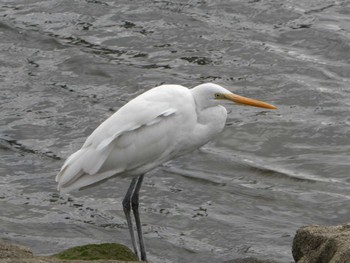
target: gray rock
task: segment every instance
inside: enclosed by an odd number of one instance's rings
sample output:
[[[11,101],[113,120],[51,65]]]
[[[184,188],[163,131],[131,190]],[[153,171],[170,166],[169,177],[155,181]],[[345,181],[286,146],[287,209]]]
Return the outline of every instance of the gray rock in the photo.
[[[324,226],[312,225],[303,227],[298,230],[294,238],[292,251],[294,259],[296,263],[350,263],[350,223],[337,226]]]
[[[31,258],[34,256],[33,255],[30,249],[24,246],[7,243],[7,242],[0,240],[0,260],[11,259],[15,260],[21,258]]]

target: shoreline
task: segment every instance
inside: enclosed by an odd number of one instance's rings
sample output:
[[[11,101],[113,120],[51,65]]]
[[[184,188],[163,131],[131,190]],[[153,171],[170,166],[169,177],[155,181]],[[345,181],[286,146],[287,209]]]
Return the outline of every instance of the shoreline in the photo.
[[[350,262],[350,222],[342,225],[332,226],[309,225],[300,227],[296,232],[291,249],[295,263],[323,262],[340,263]],[[139,261],[130,261],[111,259],[87,260],[76,259],[72,260],[55,258],[61,253],[50,256],[39,256],[33,255],[31,249],[25,246],[11,243],[0,239],[0,263],[61,263],[65,262],[84,263],[103,262],[108,263],[141,262]],[[275,263],[275,260],[262,260],[249,257],[230,260],[224,263]],[[129,253],[133,254],[130,249],[122,245],[114,244],[116,248],[121,246]],[[86,245],[69,249],[64,251],[84,248],[91,247],[91,245]],[[88,251],[90,253],[94,255],[95,251]],[[98,244],[100,247],[107,244]]]

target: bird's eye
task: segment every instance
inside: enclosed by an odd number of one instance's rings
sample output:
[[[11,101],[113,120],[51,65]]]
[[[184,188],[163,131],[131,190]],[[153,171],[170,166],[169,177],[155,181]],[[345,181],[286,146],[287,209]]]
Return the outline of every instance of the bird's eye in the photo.
[[[215,98],[217,99],[221,98],[221,95],[219,93],[215,93]]]

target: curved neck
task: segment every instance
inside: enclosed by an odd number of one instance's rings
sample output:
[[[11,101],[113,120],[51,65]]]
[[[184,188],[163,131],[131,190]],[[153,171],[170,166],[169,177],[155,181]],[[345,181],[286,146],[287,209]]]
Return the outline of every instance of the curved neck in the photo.
[[[199,85],[191,89],[190,90],[194,99],[196,106],[196,110],[198,115],[205,109],[209,107],[216,106],[217,104],[217,103],[214,99],[212,102],[206,98],[207,93],[203,93],[203,90],[201,90],[201,85]]]

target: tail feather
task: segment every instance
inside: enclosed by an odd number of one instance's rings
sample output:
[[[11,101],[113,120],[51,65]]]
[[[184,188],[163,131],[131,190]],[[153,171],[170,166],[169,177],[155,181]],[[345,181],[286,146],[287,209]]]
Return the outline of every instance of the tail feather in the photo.
[[[117,174],[121,171],[118,170],[112,170],[105,172],[91,175],[83,173],[82,175],[73,182],[67,183],[63,185],[58,184],[58,190],[62,193],[68,193],[72,191],[81,189],[82,188],[96,183],[100,181],[104,180]]]
[[[60,181],[62,177],[64,172],[68,166],[69,165],[74,162],[81,157],[82,153],[81,154],[82,149],[81,149],[70,155],[64,163],[60,171],[56,176],[55,181],[58,182]]]
[[[112,175],[117,172],[114,171],[116,170],[104,172],[99,172],[100,169],[107,157],[109,152],[108,149],[106,149],[99,151],[91,147],[85,147],[72,154],[66,161],[59,172],[56,177],[56,182],[58,182],[58,190],[66,192],[72,191],[96,182]]]
[[[85,150],[81,149],[68,158],[67,160],[60,171],[56,177],[56,179],[59,185],[60,186],[73,183],[75,181],[84,173],[83,168]]]

